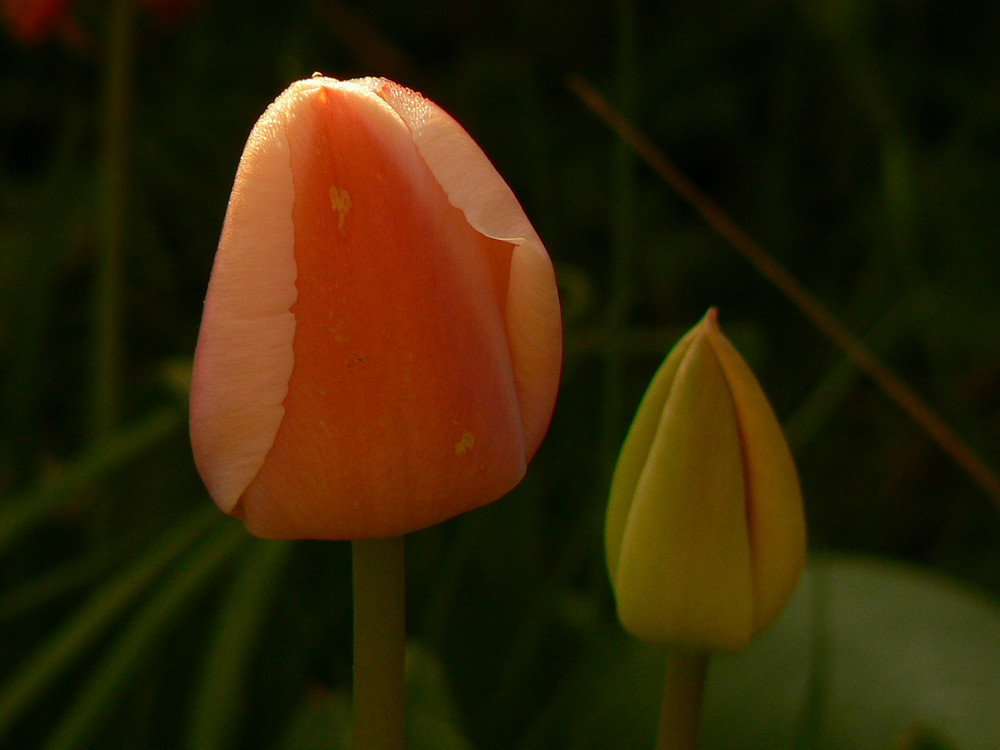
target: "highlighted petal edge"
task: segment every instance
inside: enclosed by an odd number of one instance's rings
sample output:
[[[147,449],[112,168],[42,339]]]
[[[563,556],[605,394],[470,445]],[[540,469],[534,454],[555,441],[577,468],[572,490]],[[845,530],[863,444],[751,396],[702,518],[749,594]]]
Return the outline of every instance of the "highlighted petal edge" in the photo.
[[[286,114],[301,91],[293,85],[274,101],[254,127],[240,161],[210,280],[195,357],[191,388],[190,427],[195,462],[212,498],[223,512],[231,512],[263,464],[284,415],[283,404],[292,370],[295,319],[290,310],[297,297],[292,216],[294,193],[286,132]]]

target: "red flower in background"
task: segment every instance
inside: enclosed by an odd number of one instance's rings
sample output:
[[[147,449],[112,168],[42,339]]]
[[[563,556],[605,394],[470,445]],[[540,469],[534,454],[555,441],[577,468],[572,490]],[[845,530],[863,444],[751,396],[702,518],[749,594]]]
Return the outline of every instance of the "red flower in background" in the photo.
[[[14,36],[26,44],[38,44],[51,36],[56,31],[72,27],[73,23],[67,13],[71,0],[3,0],[3,15]]]
[[[153,15],[156,22],[161,25],[167,27],[173,26],[177,22],[194,6],[196,0],[143,0],[144,4],[150,11]]]
[[[61,35],[69,39],[78,39],[83,35],[69,11],[70,7],[76,0],[2,0],[2,13],[7,24],[16,38],[24,44],[33,45],[38,44],[57,34]],[[194,4],[196,0],[143,0],[143,4],[148,8],[153,15],[157,24],[164,26],[171,26],[181,18]]]

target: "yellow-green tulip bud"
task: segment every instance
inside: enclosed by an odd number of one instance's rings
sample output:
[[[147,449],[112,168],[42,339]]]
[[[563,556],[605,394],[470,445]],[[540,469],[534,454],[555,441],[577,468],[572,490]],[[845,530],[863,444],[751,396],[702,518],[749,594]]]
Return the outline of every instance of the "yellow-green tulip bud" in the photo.
[[[714,308],[673,348],[651,383],[624,444],[613,479],[606,522],[607,563],[622,625],[636,638],[661,644],[707,651],[741,649],[776,618],[792,594],[805,560],[805,524],[800,489],[793,460],[775,415],[751,370],[719,329]]]

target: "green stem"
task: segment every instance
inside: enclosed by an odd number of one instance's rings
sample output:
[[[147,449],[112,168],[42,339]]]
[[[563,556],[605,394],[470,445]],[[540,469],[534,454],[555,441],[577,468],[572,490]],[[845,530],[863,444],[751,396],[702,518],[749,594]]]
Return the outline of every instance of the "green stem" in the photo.
[[[698,731],[708,658],[707,653],[671,651],[668,655],[665,675],[663,701],[660,714],[656,750],[696,750],[698,742]]]
[[[405,743],[405,600],[404,536],[352,541],[354,602],[354,655],[353,750],[403,750]]]
[[[121,363],[122,357],[121,329],[122,261],[124,239],[129,81],[132,56],[132,0],[113,0],[109,5],[105,47],[103,93],[101,103],[103,150],[96,209],[97,220],[96,235],[98,246],[93,282],[90,386],[91,390],[87,428],[91,442],[102,442],[111,436],[120,418]],[[92,544],[97,548],[108,544],[116,525],[115,496],[105,487],[96,487],[91,489],[100,500],[95,506],[89,530]]]

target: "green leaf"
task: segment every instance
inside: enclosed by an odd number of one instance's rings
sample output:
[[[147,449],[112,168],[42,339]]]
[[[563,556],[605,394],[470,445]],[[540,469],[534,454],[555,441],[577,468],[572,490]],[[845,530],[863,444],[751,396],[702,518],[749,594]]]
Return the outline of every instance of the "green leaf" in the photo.
[[[171,577],[157,589],[155,595],[147,601],[118,637],[82,689],[77,700],[61,718],[45,746],[46,750],[68,750],[85,747],[93,737],[96,726],[121,694],[123,685],[142,662],[142,657],[155,648],[155,641],[198,591],[209,582],[210,577],[235,550],[249,539],[242,525],[227,523],[220,528],[215,537],[196,548],[176,569]]]
[[[72,499],[74,492],[102,477],[114,469],[127,463],[168,436],[183,423],[182,415],[177,409],[169,408],[153,414],[142,421],[93,446],[90,450],[60,469],[57,473],[38,482],[37,486],[26,493],[6,501],[0,511],[0,551],[63,503]]]
[[[978,750],[994,746],[1000,731],[1000,714],[996,709],[1000,686],[1000,606],[977,591],[942,576],[892,562],[842,555],[821,555],[810,561],[801,585],[780,619],[745,652],[712,655],[701,725],[701,750],[842,750],[890,750],[931,745],[956,750]],[[580,659],[580,668],[566,677],[550,704],[538,708],[537,723],[521,745],[524,750],[557,746],[566,750],[648,750],[653,746],[665,652],[616,634],[595,635]]]
[[[843,556],[820,556],[812,561],[802,586],[781,622],[745,653],[713,658],[703,720],[704,748],[851,748],[855,750],[886,750],[913,726],[924,726],[944,744],[959,750],[992,747],[1000,733],[1000,712],[996,711],[1000,680],[1000,607],[983,594],[937,574],[882,560]]]
[[[415,750],[471,750],[472,747],[460,729],[454,695],[438,659],[429,650],[412,643],[407,646],[407,746]]]
[[[276,746],[281,750],[350,750],[350,696],[345,690],[331,693],[317,691],[306,696],[293,715],[286,733]]]
[[[134,601],[139,592],[159,576],[164,568],[221,517],[215,509],[204,508],[183,519],[154,542],[144,556],[127,566],[116,576],[94,593],[60,629],[43,643],[0,690],[0,740],[11,726],[101,634],[113,625],[122,611]]]
[[[658,709],[663,688],[663,675],[666,656],[661,648],[624,636],[620,638],[607,633],[601,638],[595,640],[581,661],[582,668],[570,685],[576,685],[567,694],[565,718],[567,725],[563,731],[565,743],[560,739],[560,733],[549,731],[550,738],[547,743],[536,742],[528,747],[550,747],[563,746],[568,750],[586,750],[640,748],[647,750],[653,746]]]
[[[30,579],[12,586],[0,594],[0,623],[8,622],[26,614],[36,607],[42,606],[92,583],[96,579],[109,571],[122,557],[122,545],[116,544],[112,549],[101,548],[94,553],[73,559],[66,563],[49,569]]]

